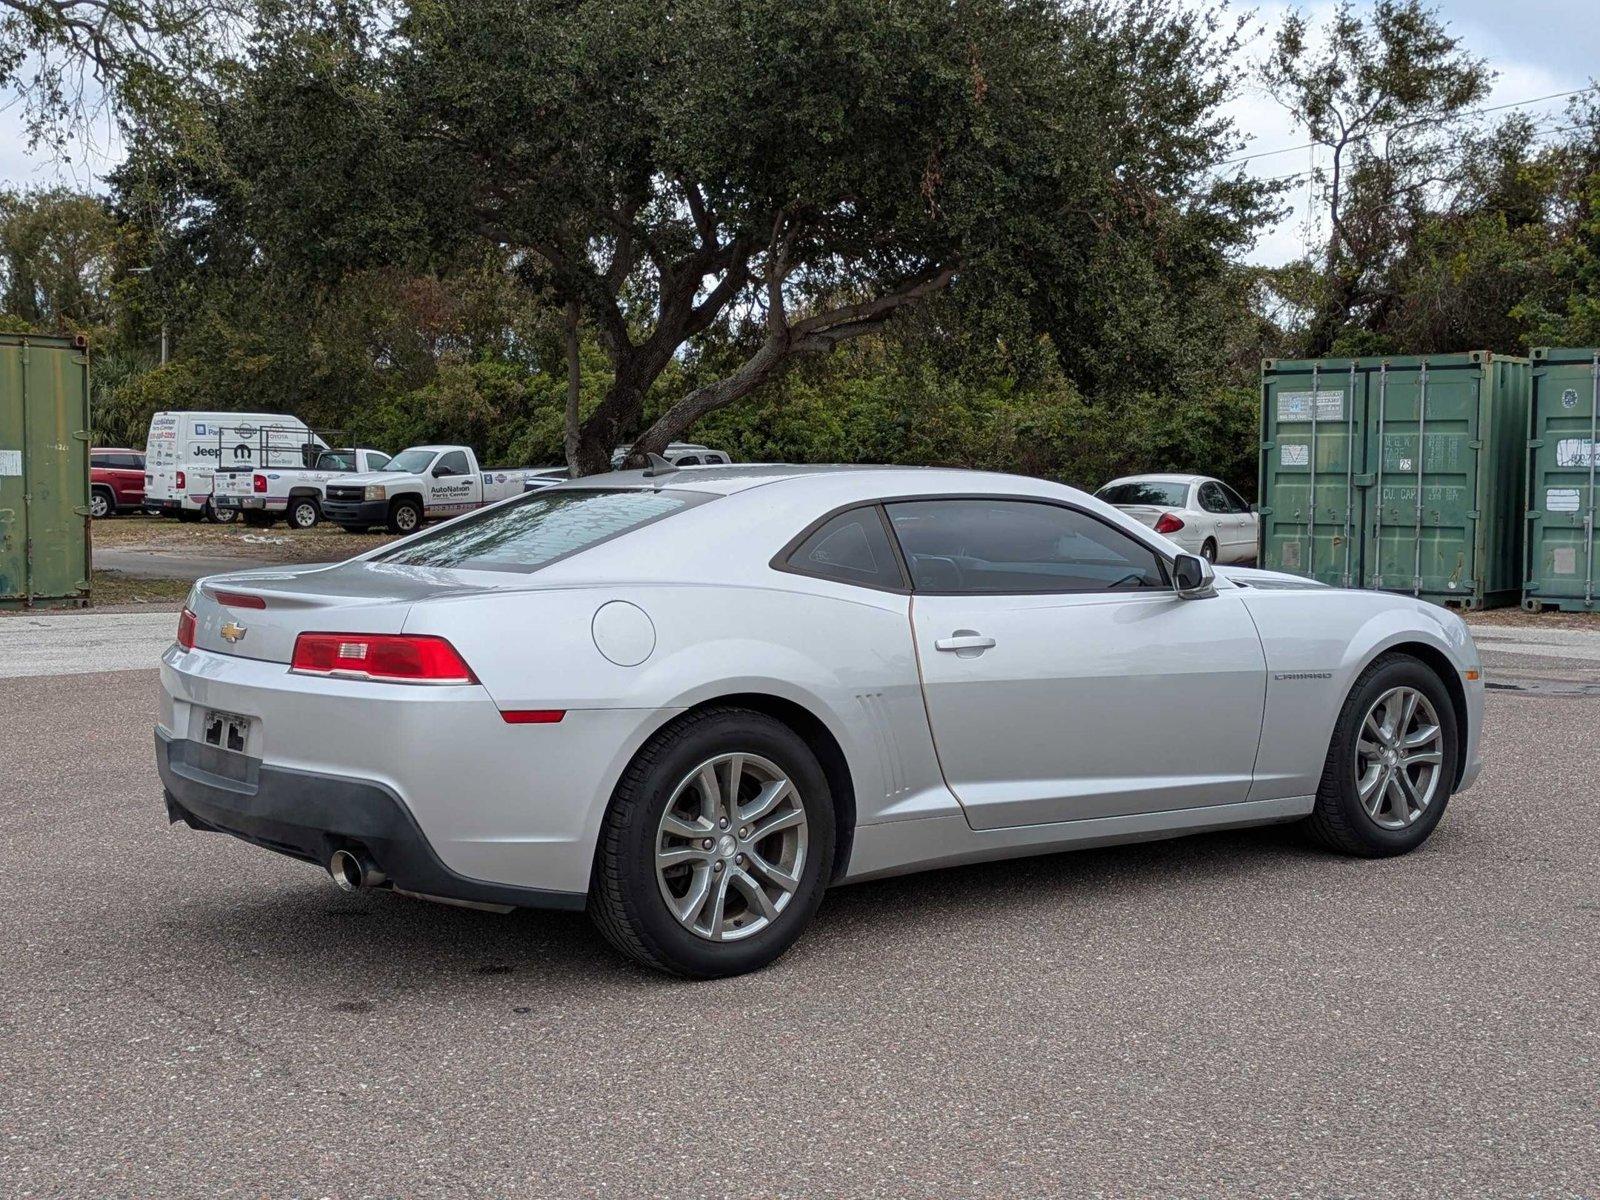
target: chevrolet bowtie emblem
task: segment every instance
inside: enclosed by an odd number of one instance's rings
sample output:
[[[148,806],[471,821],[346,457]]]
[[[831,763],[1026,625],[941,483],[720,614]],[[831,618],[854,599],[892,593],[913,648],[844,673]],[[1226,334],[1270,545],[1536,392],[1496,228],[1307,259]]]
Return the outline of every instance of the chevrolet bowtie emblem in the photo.
[[[236,643],[242,639],[247,633],[247,628],[231,621],[222,625],[219,631],[221,637],[231,644]]]

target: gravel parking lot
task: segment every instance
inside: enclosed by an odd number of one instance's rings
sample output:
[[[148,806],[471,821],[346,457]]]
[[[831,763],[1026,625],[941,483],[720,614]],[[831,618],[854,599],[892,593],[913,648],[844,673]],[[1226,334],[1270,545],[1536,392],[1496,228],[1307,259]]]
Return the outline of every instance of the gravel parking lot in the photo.
[[[153,765],[154,670],[13,677],[0,682],[5,967],[0,979],[0,1195],[43,1196],[951,1196],[955,1195],[1594,1196],[1600,1189],[1600,760],[1600,700],[1504,692],[1489,696],[1488,771],[1419,854],[1385,863],[1343,860],[1303,847],[1289,830],[1252,831],[955,870],[837,890],[797,950],[759,976],[689,985],[638,971],[615,957],[578,915],[475,913],[384,895],[342,896],[315,870],[222,837],[166,827]]]

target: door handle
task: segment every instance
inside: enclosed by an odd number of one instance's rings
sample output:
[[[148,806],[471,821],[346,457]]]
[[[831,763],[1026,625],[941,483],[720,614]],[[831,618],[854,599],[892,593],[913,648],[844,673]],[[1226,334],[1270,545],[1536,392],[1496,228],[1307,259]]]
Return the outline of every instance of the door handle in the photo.
[[[935,650],[955,652],[966,650],[983,650],[994,647],[996,643],[995,639],[968,631],[960,631],[949,637],[935,640]]]

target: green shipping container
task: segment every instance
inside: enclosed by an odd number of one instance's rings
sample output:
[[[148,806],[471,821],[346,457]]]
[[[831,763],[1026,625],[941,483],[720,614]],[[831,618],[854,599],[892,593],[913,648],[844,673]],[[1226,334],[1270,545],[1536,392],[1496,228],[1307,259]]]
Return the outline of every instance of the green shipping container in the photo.
[[[1524,607],[1536,612],[1546,608],[1593,612],[1600,597],[1600,546],[1596,542],[1597,492],[1600,474],[1600,349],[1538,348],[1532,352],[1532,401],[1529,418]]]
[[[89,595],[90,557],[88,505],[90,416],[87,348],[83,340],[25,335],[0,335],[0,608],[85,604]]]
[[[1261,565],[1333,584],[1408,593],[1440,603],[1472,609],[1516,602],[1520,595],[1523,465],[1529,382],[1529,361],[1476,352],[1435,356],[1308,361],[1265,360],[1262,381]]]

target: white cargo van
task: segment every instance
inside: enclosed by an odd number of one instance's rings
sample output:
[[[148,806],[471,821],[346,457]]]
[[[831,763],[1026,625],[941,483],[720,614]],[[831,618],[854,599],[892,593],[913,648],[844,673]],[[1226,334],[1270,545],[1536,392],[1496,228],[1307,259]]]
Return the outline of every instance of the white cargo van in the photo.
[[[284,414],[223,412],[159,412],[152,417],[146,445],[145,510],[195,521],[207,516],[224,524],[237,518],[237,509],[218,509],[213,503],[213,476],[219,465],[246,468],[261,465],[264,445],[292,440],[327,448],[301,420]]]

